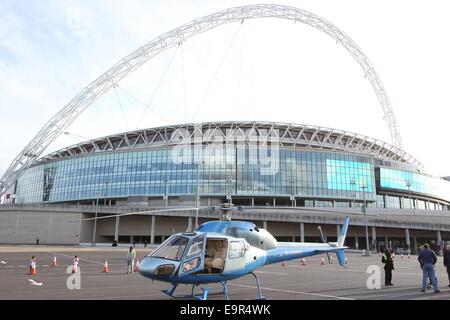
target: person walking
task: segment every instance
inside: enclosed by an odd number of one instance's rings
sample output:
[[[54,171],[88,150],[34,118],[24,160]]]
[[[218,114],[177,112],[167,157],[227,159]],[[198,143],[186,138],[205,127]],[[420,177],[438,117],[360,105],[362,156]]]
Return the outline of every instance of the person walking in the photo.
[[[394,265],[393,260],[391,255],[391,251],[389,249],[385,249],[385,252],[383,256],[382,257],[382,263],[384,263],[385,277],[385,286],[393,286],[392,281],[392,270],[394,270]]]
[[[129,250],[127,256],[127,263],[128,267],[127,274],[134,274],[134,265],[136,257],[136,253],[135,249],[131,246],[130,245]]]
[[[426,292],[427,282],[428,277],[431,280],[434,292],[439,293],[440,291],[437,285],[437,278],[436,278],[434,265],[435,265],[437,261],[437,257],[434,251],[430,249],[428,243],[425,243],[422,250],[420,252],[418,258],[420,264],[421,264],[423,272],[422,283],[422,292]]]
[[[444,265],[446,268],[448,276],[449,283],[448,285],[450,288],[450,242],[447,242],[447,244],[444,248],[444,253],[443,251],[444,259]]]

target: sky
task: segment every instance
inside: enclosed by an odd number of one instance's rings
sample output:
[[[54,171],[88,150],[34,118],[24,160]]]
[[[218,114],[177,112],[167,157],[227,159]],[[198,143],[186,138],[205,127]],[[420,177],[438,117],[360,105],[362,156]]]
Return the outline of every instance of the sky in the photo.
[[[345,49],[325,34],[307,25],[279,19],[256,19],[219,27],[189,39],[180,46],[162,53],[131,74],[82,113],[66,132],[50,145],[45,154],[88,139],[141,128],[189,122],[233,120],[276,121],[330,127],[362,134],[391,143],[389,132],[376,96],[360,67]],[[156,37],[193,19],[231,7],[256,3],[251,1],[221,0],[176,1],[102,0],[93,1],[45,0],[1,0],[0,5],[0,123],[1,132],[0,175],[4,172],[15,157],[47,122],[86,86],[124,57]],[[383,83],[391,102],[403,140],[403,149],[421,162],[427,172],[440,176],[450,176],[450,149],[447,145],[450,103],[448,76],[450,72],[449,12],[450,4],[446,1],[386,1],[334,0],[277,1],[270,2],[297,7],[314,13],[333,23],[355,41],[371,61]]]

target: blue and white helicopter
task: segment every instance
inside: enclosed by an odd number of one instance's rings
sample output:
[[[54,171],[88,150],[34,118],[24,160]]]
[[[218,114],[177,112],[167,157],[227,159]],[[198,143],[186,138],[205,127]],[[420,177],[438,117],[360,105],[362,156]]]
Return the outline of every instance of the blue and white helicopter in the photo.
[[[201,284],[220,283],[223,287],[223,293],[228,301],[229,298],[227,285],[228,281],[250,274],[255,277],[258,291],[257,299],[265,299],[262,294],[259,280],[254,270],[265,265],[327,253],[335,253],[339,264],[344,267],[345,260],[344,251],[347,247],[344,244],[349,223],[349,217],[345,218],[337,242],[320,243],[290,242],[279,242],[266,230],[258,227],[254,224],[249,222],[231,220],[231,212],[236,209],[230,204],[225,204],[219,209],[222,213],[220,221],[212,221],[204,223],[192,232],[175,233],[142,260],[139,269],[139,274],[149,279],[167,282],[173,284],[170,289],[161,291],[172,297],[176,298],[175,291],[179,284],[192,284],[191,297],[206,301],[209,288],[201,288],[203,292],[199,295],[194,294],[195,287]]]

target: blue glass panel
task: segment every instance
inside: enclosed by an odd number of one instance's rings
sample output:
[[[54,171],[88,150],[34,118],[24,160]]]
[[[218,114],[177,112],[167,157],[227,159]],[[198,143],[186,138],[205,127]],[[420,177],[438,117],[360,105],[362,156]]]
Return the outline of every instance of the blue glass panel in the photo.
[[[413,172],[395,169],[385,168],[381,167],[380,170],[380,188],[395,189],[410,192],[408,191],[434,196],[443,199],[450,200],[450,182],[445,180],[430,176]]]
[[[373,192],[373,170],[370,163],[341,160],[328,159],[326,160],[327,184],[328,189],[332,189],[354,191],[363,191],[363,186],[366,192]]]

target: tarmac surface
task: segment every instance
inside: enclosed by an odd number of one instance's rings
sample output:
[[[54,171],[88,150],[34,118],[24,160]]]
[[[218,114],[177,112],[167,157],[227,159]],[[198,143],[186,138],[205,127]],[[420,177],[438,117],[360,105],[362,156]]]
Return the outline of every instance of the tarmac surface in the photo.
[[[160,292],[170,287],[170,284],[146,279],[138,274],[130,275],[126,273],[126,247],[104,248],[36,246],[0,246],[0,300],[20,299],[71,300],[152,299],[173,299]],[[334,263],[329,264],[326,255],[319,255],[306,259],[306,266],[301,265],[299,260],[288,261],[286,267],[279,264],[270,265],[257,269],[256,273],[260,279],[263,295],[270,299],[283,300],[319,300],[323,299],[354,300],[413,300],[420,299],[433,300],[450,299],[447,274],[440,256],[437,265],[437,274],[440,293],[435,294],[431,288],[425,293],[421,293],[421,270],[417,261],[417,256],[405,257],[396,256],[394,260],[393,287],[384,287],[384,273],[379,255],[367,257],[354,253],[347,253],[348,261],[347,270]],[[257,297],[256,284],[253,276],[249,275],[228,283],[230,300],[251,300]],[[71,264],[75,254],[80,258],[80,289],[69,290],[66,283],[71,275],[67,269]],[[378,266],[381,273],[381,289],[369,289],[367,285],[368,279],[372,274],[367,272],[369,266]],[[209,284],[210,292],[208,299],[224,299],[220,284]],[[37,275],[28,275],[28,263],[32,255],[37,256]],[[184,295],[190,294],[191,286],[179,285],[175,294]],[[137,248],[137,259],[141,259],[152,250],[146,248]],[[108,261],[109,273],[102,273],[105,259]],[[57,267],[50,266],[55,255],[57,259]],[[320,264],[322,256],[326,260],[325,266]],[[196,294],[200,294],[201,290],[197,287]],[[40,285],[33,284],[29,279],[34,281]],[[369,284],[374,284],[369,278]]]

